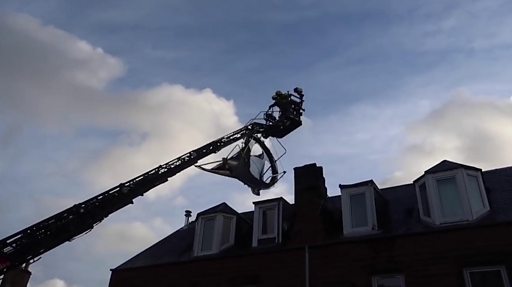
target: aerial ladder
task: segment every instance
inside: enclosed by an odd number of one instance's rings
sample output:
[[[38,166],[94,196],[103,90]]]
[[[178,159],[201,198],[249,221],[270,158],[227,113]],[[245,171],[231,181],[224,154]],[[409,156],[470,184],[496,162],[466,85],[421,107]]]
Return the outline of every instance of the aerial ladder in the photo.
[[[257,117],[239,129],[221,137],[142,174],[107,190],[91,198],[76,204],[60,212],[0,240],[0,276],[2,280],[0,287],[11,287],[26,286],[30,277],[29,265],[36,261],[45,253],[88,232],[108,216],[121,209],[133,203],[133,200],[165,182],[182,171],[197,164],[200,160],[233,144],[242,141],[242,147],[234,155],[223,158],[214,168],[206,169],[200,164],[199,168],[218,174],[235,178],[249,186],[254,194],[259,195],[260,190],[269,188],[275,184],[282,175],[277,168],[276,160],[263,141],[269,138],[281,139],[302,125],[304,95],[301,88],[294,88],[293,93],[277,91],[272,97],[274,101],[264,113],[262,117]],[[258,174],[251,173],[249,165],[253,159],[261,158],[267,156],[269,165],[266,169]],[[252,155],[250,147],[255,143],[261,147],[261,155]]]

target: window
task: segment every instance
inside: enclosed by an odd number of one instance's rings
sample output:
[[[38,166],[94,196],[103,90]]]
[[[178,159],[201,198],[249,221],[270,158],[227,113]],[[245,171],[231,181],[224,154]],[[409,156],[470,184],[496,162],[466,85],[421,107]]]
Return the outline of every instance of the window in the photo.
[[[194,243],[194,255],[203,255],[216,253],[225,248],[231,246],[234,242],[234,240],[236,217],[232,215],[222,214],[216,214],[212,215],[206,215],[199,218],[196,224],[196,229]]]
[[[470,205],[473,211],[477,213],[479,213],[485,210],[486,206],[484,198],[483,199],[484,194],[480,188],[481,185],[478,177],[474,175],[468,174],[467,176],[466,174],[467,184],[467,189]]]
[[[372,280],[372,287],[403,287],[405,286],[404,275],[393,274],[391,275],[378,275],[373,277]]]
[[[436,190],[440,203],[441,217],[447,221],[456,221],[464,218],[464,212],[460,195],[456,181],[455,175],[450,177],[437,179],[435,180],[436,186]]]
[[[259,232],[260,238],[273,237],[275,237],[277,228],[277,206],[269,206],[271,207],[266,207],[261,209],[260,211]]]
[[[221,235],[220,240],[220,246],[221,248],[225,246],[230,244],[231,238],[234,233],[233,231],[232,233],[233,227],[234,217],[230,216],[222,215],[223,219]]]
[[[494,266],[490,267],[484,267],[470,268],[464,269],[464,275],[465,279],[466,287],[510,287],[505,267],[501,266]]]
[[[200,252],[204,253],[213,251],[213,244],[215,228],[216,218],[215,216],[213,217],[205,218],[202,222],[201,227],[202,231]]]
[[[426,187],[426,183],[424,182],[422,182],[419,186],[419,196],[421,209],[424,217],[425,217],[429,219],[431,218],[430,207],[430,203],[429,205]]]
[[[436,224],[442,224],[464,222],[476,219],[488,211],[489,207],[480,172],[460,168],[458,169],[431,174],[427,174],[420,180],[416,184],[417,199],[421,218],[426,221]]]
[[[356,234],[372,232],[377,230],[377,221],[375,209],[375,192],[378,192],[378,189],[372,181],[361,184],[349,185],[346,186],[340,185],[342,193],[341,200],[342,198],[342,209],[343,217],[344,235]]]
[[[277,243],[281,241],[281,234],[280,229],[282,217],[282,204],[279,200],[274,202],[267,203],[256,203],[254,216],[253,233],[253,246],[261,246],[264,241],[267,245]]]
[[[364,193],[359,193],[350,195],[350,206],[351,224],[352,228],[359,228],[368,226],[368,215],[366,199],[366,193],[362,192]]]

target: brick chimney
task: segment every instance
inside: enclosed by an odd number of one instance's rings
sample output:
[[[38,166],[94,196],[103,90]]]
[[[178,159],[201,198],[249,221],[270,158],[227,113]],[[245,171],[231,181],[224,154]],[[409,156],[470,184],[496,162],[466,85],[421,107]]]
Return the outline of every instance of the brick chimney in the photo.
[[[327,190],[325,186],[325,179],[323,175],[323,168],[314,163],[294,168],[295,202],[295,217],[291,234],[290,235],[290,241],[298,245],[312,244],[322,241],[325,236],[325,232],[322,217],[322,209],[327,196]]]

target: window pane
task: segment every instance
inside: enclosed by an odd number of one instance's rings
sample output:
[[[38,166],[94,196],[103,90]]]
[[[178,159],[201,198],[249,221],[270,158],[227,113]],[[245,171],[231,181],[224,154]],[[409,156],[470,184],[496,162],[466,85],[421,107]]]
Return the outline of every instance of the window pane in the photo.
[[[276,218],[277,212],[276,214],[276,210],[273,206],[272,208],[267,208],[262,210],[261,215],[261,235],[271,235],[275,234],[276,226],[275,227]]]
[[[458,191],[455,177],[437,180],[437,184],[439,196],[441,204],[441,212],[444,219],[460,218],[463,217],[463,210],[461,201],[460,196]]]
[[[427,184],[423,183],[419,186],[419,191],[421,203],[422,212],[425,217],[431,218],[431,215],[428,200],[426,190],[426,185]]]
[[[223,216],[223,223],[221,237],[220,245],[221,247],[229,243],[231,238],[231,227],[233,219],[232,217],[228,216]]]
[[[201,251],[209,251],[213,250],[213,241],[215,225],[215,218],[210,218],[203,220],[202,231],[203,231],[202,236],[201,247]]]
[[[400,276],[396,275],[397,276],[388,276],[376,277],[375,280],[375,287],[402,287],[402,281]]]
[[[468,180],[467,184],[469,200],[470,201],[471,209],[476,212],[481,210],[484,209],[484,205],[482,196],[477,176],[467,175],[467,180]]]
[[[358,194],[350,195],[350,204],[351,214],[352,228],[364,227],[368,226],[367,208],[366,203],[366,197],[365,193],[360,193]]]
[[[486,270],[484,271],[470,271],[469,276],[471,283],[471,287],[505,287],[505,284],[504,284],[501,270]]]

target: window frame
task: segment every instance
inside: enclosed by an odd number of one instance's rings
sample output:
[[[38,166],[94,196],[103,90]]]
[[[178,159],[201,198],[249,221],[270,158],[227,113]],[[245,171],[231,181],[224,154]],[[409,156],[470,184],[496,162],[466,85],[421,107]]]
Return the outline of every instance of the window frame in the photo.
[[[210,214],[201,216],[197,219],[196,223],[196,227],[194,239],[194,256],[214,254],[234,244],[236,223],[236,216],[230,214],[222,213],[218,213],[214,214]],[[212,250],[207,250],[205,251],[201,250],[202,245],[203,241],[204,231],[204,223],[206,220],[214,218],[214,223],[212,245]],[[232,219],[231,222],[229,240],[227,243],[221,246],[221,240],[222,236],[223,226],[225,222],[223,217],[228,217]]]
[[[505,287],[510,287],[507,271],[505,267],[505,266],[500,265],[496,265],[494,266],[482,266],[476,267],[464,268],[463,272],[464,276],[465,283],[465,287],[472,287],[471,279],[470,278],[470,272],[479,272],[490,271],[499,270],[501,273],[502,279]]]
[[[278,201],[272,202],[259,204],[255,205],[255,208],[253,222],[253,247],[258,247],[258,241],[262,239],[270,239],[275,238],[277,243],[281,242],[281,235],[282,212],[282,202]],[[262,234],[263,221],[261,220],[262,218],[263,211],[269,209],[275,209],[274,226],[275,226],[274,233],[270,234]]]
[[[206,254],[214,252],[215,248],[215,238],[217,222],[217,218],[216,214],[211,216],[205,216],[200,218],[199,227],[199,236],[197,244],[197,253],[200,254]],[[204,225],[206,221],[210,220],[211,219],[215,220],[214,221],[213,225],[212,244],[212,248],[211,250],[203,251],[202,248],[204,236]]]
[[[400,281],[401,287],[405,287],[405,278],[404,274],[394,273],[392,274],[381,274],[373,275],[372,278],[372,287],[378,287],[377,283],[379,283],[376,281],[380,278],[399,277],[400,279]]]
[[[454,171],[448,171],[435,174],[431,176],[432,184],[433,188],[431,194],[433,194],[434,203],[434,209],[438,209],[436,211],[438,218],[439,223],[453,223],[462,222],[468,220],[468,206],[465,202],[467,198],[467,192],[465,183],[461,177],[461,172],[459,169]],[[456,190],[459,197],[460,203],[462,209],[462,213],[460,217],[443,217],[442,212],[442,208],[441,197],[439,193],[438,182],[440,180],[447,179],[454,178],[456,186]]]
[[[489,201],[488,203],[487,193],[483,184],[483,180],[481,174],[478,172],[466,170],[463,174],[466,191],[466,192],[468,199],[468,203],[470,210],[470,211],[473,216],[473,218],[477,218],[484,214],[490,210]],[[483,204],[484,208],[480,211],[475,211],[473,210],[469,199],[468,188],[468,176],[474,176],[477,178],[480,194],[483,201]]]
[[[481,173],[476,171],[469,170],[463,168],[431,174],[425,174],[423,178],[415,183],[415,187],[418,207],[420,217],[423,221],[437,225],[454,224],[472,221],[482,216],[488,212],[490,208]],[[456,184],[462,210],[462,215],[459,217],[444,217],[441,210],[442,206],[438,188],[438,181],[446,178],[454,178]],[[475,176],[477,180],[479,190],[483,203],[483,208],[477,211],[473,209],[469,198],[468,181],[468,176]],[[422,208],[422,201],[420,191],[420,185],[425,183],[426,187],[426,192],[431,219],[425,215]]]
[[[363,185],[365,186],[343,188],[341,191],[342,208],[343,222],[343,229],[344,235],[358,235],[376,232],[378,229],[376,214],[375,199],[375,188],[371,185]],[[366,226],[358,227],[352,227],[352,217],[351,213],[352,209],[351,198],[352,195],[362,194],[363,193],[365,194],[366,212],[368,221]]]
[[[432,196],[430,196],[429,192],[428,181],[425,179],[420,180],[416,185],[416,193],[418,201],[418,205],[420,217],[422,219],[425,221],[432,223],[433,222],[435,217],[433,209]],[[425,183],[425,193],[427,201],[427,209],[428,207],[430,213],[430,217],[426,216],[423,211],[423,204],[422,200],[423,200],[420,193],[420,186]]]
[[[277,204],[269,204],[267,205],[258,207],[259,211],[258,212],[258,238],[260,239],[273,238],[277,236],[278,226],[278,208]],[[274,229],[272,233],[264,234],[263,233],[263,225],[264,221],[262,220],[263,214],[266,210],[274,210],[275,214],[273,219]]]
[[[220,216],[222,223],[218,229],[219,229],[219,237],[218,235],[219,243],[219,250],[221,250],[230,246],[234,243],[235,236],[236,222],[236,216],[229,215],[225,214],[221,214]],[[224,225],[226,221],[225,221],[224,217],[231,218],[230,230],[228,242],[227,242],[223,245],[221,245],[222,241],[222,236]]]

